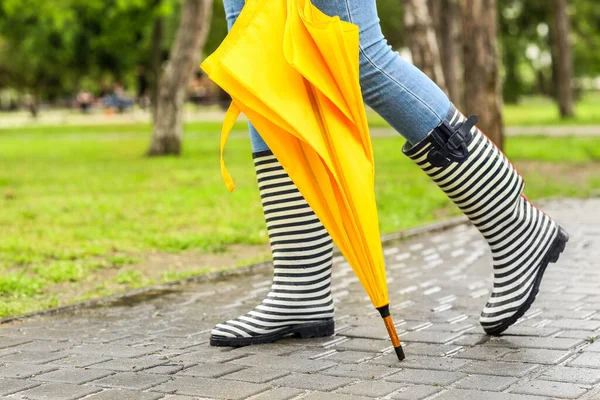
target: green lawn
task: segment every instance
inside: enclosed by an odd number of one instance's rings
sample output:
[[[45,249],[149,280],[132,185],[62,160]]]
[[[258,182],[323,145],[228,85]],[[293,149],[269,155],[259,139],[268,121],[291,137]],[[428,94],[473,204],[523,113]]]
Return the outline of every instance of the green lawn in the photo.
[[[233,137],[228,145],[226,161],[237,187],[233,194],[228,193],[220,175],[218,159],[219,124],[195,124],[187,128],[183,155],[179,158],[148,158],[143,156],[149,141],[148,128],[139,125],[77,128],[31,128],[0,131],[0,317],[111,294],[125,289],[202,273],[211,267],[229,267],[265,257],[267,239],[252,164],[248,140]],[[507,151],[528,181],[527,195],[532,198],[555,196],[587,196],[600,188],[600,138],[564,138],[521,137],[507,139]],[[377,192],[382,233],[404,229],[456,214],[457,210],[417,167],[401,154],[402,138],[375,138]]]

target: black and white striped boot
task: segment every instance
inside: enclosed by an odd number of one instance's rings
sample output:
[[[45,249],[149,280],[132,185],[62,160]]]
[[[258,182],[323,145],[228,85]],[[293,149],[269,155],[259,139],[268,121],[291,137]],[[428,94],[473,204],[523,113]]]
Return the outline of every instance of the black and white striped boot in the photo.
[[[271,342],[284,336],[294,334],[303,338],[329,336],[334,334],[334,307],[331,291],[331,276],[333,249],[333,243],[328,233],[313,211],[281,165],[270,151],[266,151],[253,154],[264,212],[273,256],[274,274],[272,287],[266,298],[256,308],[244,315],[217,325],[211,331],[210,343],[214,346],[242,346]]]
[[[467,119],[452,106],[447,118],[423,140],[414,146],[404,145],[403,152],[417,163],[466,215],[482,234],[491,247],[494,271],[494,285],[491,296],[480,315],[480,322],[487,334],[498,335],[518,320],[529,308],[535,299],[545,270],[549,263],[557,261],[568,240],[568,234],[549,217],[530,203],[523,194],[524,181],[506,157],[475,125],[477,119],[474,115]]]

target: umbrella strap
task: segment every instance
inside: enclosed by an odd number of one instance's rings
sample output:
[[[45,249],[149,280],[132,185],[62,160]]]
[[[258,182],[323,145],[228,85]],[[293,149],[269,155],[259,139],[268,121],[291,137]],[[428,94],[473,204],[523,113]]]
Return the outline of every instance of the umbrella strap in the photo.
[[[230,192],[234,190],[235,186],[233,182],[232,178],[225,165],[224,158],[224,149],[228,138],[231,131],[241,112],[240,108],[237,105],[233,100],[227,111],[224,119],[222,128],[221,132],[220,147],[220,164],[222,176],[225,182],[227,187]]]

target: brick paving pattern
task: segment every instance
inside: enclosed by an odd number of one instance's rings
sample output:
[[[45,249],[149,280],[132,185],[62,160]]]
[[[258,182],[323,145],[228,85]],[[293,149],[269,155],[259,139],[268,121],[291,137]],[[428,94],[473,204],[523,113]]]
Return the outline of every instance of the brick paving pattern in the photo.
[[[600,199],[551,201],[544,208],[571,233],[571,241],[559,264],[549,266],[538,299],[530,311],[501,337],[486,337],[476,319],[491,289],[491,270],[488,247],[475,229],[465,224],[443,232],[385,245],[392,313],[405,346],[406,362],[397,362],[383,325],[349,266],[338,256],[334,270],[334,291],[337,305],[336,336],[305,340],[286,338],[273,344],[234,349],[208,346],[209,331],[214,323],[242,314],[255,305],[269,289],[269,274],[232,277],[214,282],[188,284],[135,302],[131,301],[32,318],[0,325],[0,399],[109,400],[183,400],[212,398],[225,399],[316,399],[337,400],[382,399],[491,400],[600,399]]]

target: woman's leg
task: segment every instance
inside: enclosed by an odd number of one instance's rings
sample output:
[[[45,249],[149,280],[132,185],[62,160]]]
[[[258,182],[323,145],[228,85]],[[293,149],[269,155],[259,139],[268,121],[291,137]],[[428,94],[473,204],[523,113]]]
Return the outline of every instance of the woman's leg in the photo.
[[[332,241],[329,235],[288,175],[250,123],[250,132],[254,160],[273,258],[274,274],[271,290],[260,304],[248,313],[215,326],[211,333],[211,345],[238,346],[271,342],[282,336],[292,333],[305,337],[328,336],[334,334],[334,308],[331,293]],[[233,24],[244,4],[244,0],[224,0],[229,27]]]
[[[435,83],[416,67],[405,60],[387,44],[380,27],[375,0],[313,0],[313,4],[326,14],[332,16],[337,15],[342,19],[358,25],[360,32],[360,81],[364,101],[412,144],[421,140],[444,119],[450,108],[450,101],[444,93]]]
[[[377,15],[375,0],[312,0],[325,14],[336,15],[360,26],[360,72],[364,100],[409,141],[404,150],[440,187],[471,220],[491,246],[494,270],[494,286],[491,297],[481,313],[480,322],[488,334],[500,334],[524,314],[534,301],[544,272],[548,264],[557,260],[568,239],[568,235],[549,217],[531,204],[522,194],[524,181],[501,151],[475,127],[476,118],[467,119],[452,106],[443,92],[423,73],[400,58],[387,44],[381,32]]]
[[[375,0],[312,0],[325,14],[334,15],[358,25],[360,30],[360,81],[365,102],[377,112],[409,141],[403,151],[418,163],[477,226],[492,248],[495,275],[492,296],[481,314],[481,322],[487,333],[498,334],[514,323],[530,307],[537,293],[542,276],[548,263],[556,261],[568,238],[567,234],[553,221],[529,202],[522,194],[524,183],[510,162],[474,125],[476,120],[464,118],[452,105],[443,92],[423,73],[399,57],[387,44],[380,29]]]
[[[417,68],[400,57],[387,43],[380,28],[375,1],[371,0],[313,0],[313,4],[326,14],[339,16],[343,19],[357,24],[360,29],[360,71],[362,92],[365,102],[411,143],[416,143],[425,137],[430,131],[441,123],[450,108],[450,101],[441,89],[422,72]],[[244,4],[244,0],[224,0],[229,29],[233,25]],[[250,123],[250,134],[253,152],[266,151],[268,147]]]

